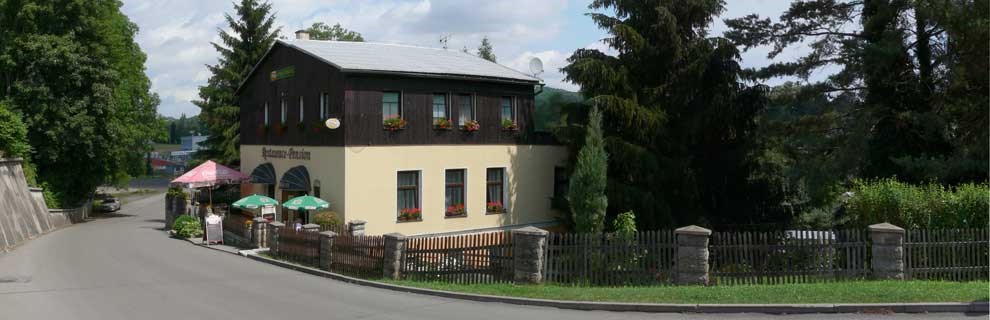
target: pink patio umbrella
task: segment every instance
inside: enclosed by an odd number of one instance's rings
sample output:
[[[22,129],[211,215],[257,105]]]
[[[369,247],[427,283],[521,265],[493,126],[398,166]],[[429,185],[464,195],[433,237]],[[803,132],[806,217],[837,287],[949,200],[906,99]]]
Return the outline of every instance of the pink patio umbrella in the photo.
[[[239,183],[250,178],[248,176],[238,171],[216,163],[211,159],[171,181],[172,185],[182,185],[191,188],[199,188],[206,187],[210,188],[210,199],[212,207],[212,187],[219,185]]]

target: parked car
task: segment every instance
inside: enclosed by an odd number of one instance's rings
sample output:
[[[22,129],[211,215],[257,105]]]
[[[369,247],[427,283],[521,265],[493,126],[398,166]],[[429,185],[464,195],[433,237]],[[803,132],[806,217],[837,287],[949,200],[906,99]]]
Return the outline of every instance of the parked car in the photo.
[[[106,212],[113,212],[117,211],[121,209],[121,201],[118,199],[113,197],[109,197],[102,200],[99,207],[101,211]]]

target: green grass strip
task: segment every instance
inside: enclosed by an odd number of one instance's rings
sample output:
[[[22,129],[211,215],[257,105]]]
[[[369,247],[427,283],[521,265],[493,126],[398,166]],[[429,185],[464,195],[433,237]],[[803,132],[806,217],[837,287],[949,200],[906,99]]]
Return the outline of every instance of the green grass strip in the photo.
[[[406,286],[478,294],[557,300],[662,303],[709,304],[719,303],[746,304],[764,303],[769,304],[810,303],[898,303],[921,302],[962,302],[987,301],[990,297],[990,285],[987,281],[967,282],[920,281],[864,281],[798,284],[723,286],[623,287],[585,287],[553,285],[473,284],[454,284],[439,282],[399,281],[386,280],[385,282]]]

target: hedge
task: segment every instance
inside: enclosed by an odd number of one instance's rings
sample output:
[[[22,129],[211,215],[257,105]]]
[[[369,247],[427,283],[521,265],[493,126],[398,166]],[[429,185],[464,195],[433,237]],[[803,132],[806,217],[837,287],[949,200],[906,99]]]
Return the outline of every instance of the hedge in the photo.
[[[985,228],[988,223],[988,211],[990,211],[990,186],[986,183],[979,184],[969,183],[947,188],[938,184],[913,185],[900,182],[894,179],[883,179],[881,180],[858,180],[854,182],[852,194],[846,205],[846,225],[855,228],[862,228],[875,223],[888,222],[907,229],[922,228]]]

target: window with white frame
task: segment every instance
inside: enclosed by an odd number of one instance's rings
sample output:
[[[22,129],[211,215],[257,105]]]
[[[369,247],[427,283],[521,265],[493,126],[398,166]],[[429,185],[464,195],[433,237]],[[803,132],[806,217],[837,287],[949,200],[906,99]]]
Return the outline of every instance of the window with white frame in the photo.
[[[465,201],[466,169],[447,169],[445,172],[445,217],[457,217],[466,215]]]
[[[467,122],[471,121],[475,119],[475,110],[474,99],[473,95],[467,94],[458,95],[458,126],[465,126]]]
[[[488,168],[486,174],[486,208],[488,213],[502,213],[506,211],[505,180],[505,168]]]
[[[280,120],[282,124],[286,124],[287,120],[287,103],[286,98],[283,97],[281,100],[281,105],[280,112],[281,110],[280,116],[281,114]]]
[[[264,111],[263,109],[264,117],[264,125],[268,125],[270,124],[269,115],[269,106],[268,102],[265,102],[264,105]]]
[[[299,112],[299,123],[303,123],[304,121],[304,98],[305,97],[301,96],[299,98],[299,106],[298,104]]]
[[[447,119],[447,95],[442,93],[434,93],[433,96],[433,100],[432,104],[433,108],[433,119],[434,123],[441,119]]]
[[[399,221],[416,221],[421,220],[420,201],[420,171],[399,171],[397,174],[397,208]]]
[[[513,97],[501,97],[501,119],[503,122],[507,120],[510,121],[515,122],[515,114],[514,101]]]
[[[320,120],[324,120],[324,119],[328,118],[328,109],[329,97],[328,93],[324,92],[320,94]]]
[[[382,103],[383,121],[391,118],[401,118],[401,113],[400,92],[383,92],[382,99]]]

